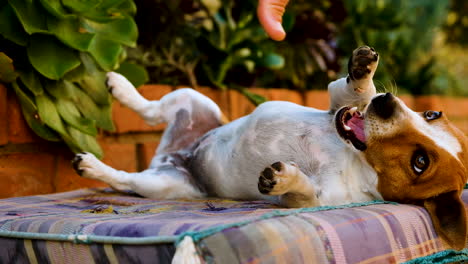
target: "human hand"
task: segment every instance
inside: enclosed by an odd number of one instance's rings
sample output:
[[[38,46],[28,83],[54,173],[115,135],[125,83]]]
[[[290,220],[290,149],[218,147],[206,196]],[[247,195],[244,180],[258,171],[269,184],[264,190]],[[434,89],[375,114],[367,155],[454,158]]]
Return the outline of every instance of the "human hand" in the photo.
[[[266,32],[273,40],[280,41],[285,38],[286,34],[282,26],[282,17],[285,11],[285,8],[289,1],[290,0],[259,0],[257,11],[257,15],[261,24]]]

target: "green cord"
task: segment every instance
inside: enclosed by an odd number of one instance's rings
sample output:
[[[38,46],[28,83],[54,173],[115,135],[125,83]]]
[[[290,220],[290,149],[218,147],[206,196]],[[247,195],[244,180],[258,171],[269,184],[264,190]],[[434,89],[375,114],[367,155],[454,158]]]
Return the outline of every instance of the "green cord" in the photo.
[[[359,207],[378,204],[393,204],[395,205],[399,203],[379,200],[374,200],[374,201],[359,203],[353,203],[344,205],[332,206],[321,206],[317,207],[303,208],[291,210],[282,211],[276,210],[266,214],[262,215],[259,219],[249,220],[223,225],[217,226],[200,231],[188,231],[180,234],[176,242],[176,246],[183,240],[186,235],[192,237],[193,241],[196,242],[200,241],[200,240],[229,228],[244,226],[255,221],[267,219],[279,216],[285,216],[303,213],[323,211],[338,209],[343,209],[348,208]]]
[[[436,253],[428,256],[417,258],[404,263],[405,264],[440,264],[453,263],[463,261],[467,261],[468,259],[468,249],[464,249],[460,251],[452,250],[447,250],[439,252]]]

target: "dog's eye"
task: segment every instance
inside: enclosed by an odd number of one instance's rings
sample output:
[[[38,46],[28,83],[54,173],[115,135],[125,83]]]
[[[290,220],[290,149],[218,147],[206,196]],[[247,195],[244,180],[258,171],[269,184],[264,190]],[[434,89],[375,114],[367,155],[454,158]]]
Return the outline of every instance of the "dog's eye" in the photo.
[[[413,155],[412,160],[412,168],[414,172],[418,175],[422,174],[428,167],[430,162],[429,159],[429,158],[426,152],[421,150],[417,150]]]
[[[442,112],[438,111],[437,111],[427,110],[429,111],[425,111],[423,115],[424,115],[424,118],[428,121],[435,120],[441,117],[442,116]]]

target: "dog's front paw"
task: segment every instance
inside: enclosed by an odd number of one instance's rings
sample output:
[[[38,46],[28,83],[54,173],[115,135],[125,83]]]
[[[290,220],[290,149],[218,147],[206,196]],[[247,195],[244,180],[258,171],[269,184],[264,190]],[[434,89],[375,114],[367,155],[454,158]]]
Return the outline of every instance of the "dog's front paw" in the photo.
[[[379,56],[377,52],[372,48],[367,46],[363,46],[354,50],[352,55],[349,60],[348,65],[348,70],[349,78],[352,80],[371,79],[373,76],[377,67]]]
[[[93,154],[85,152],[81,152],[83,153],[76,154],[72,161],[72,165],[75,171],[81,176],[86,177],[84,178],[98,179],[104,168],[102,168],[102,162],[97,159]]]
[[[259,178],[258,187],[259,191],[263,194],[274,195],[281,195],[287,193],[290,189],[292,185],[292,182],[296,180],[297,174],[298,169],[296,164],[292,162],[287,163],[281,162],[276,162],[271,165],[263,170]]]

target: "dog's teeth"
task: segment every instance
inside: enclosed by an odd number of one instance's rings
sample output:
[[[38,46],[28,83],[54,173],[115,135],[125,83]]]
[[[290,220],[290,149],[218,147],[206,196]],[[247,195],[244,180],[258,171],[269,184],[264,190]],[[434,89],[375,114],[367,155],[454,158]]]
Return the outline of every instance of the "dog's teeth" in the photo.
[[[345,124],[343,124],[344,129],[347,131],[351,131],[352,129],[348,126]]]

